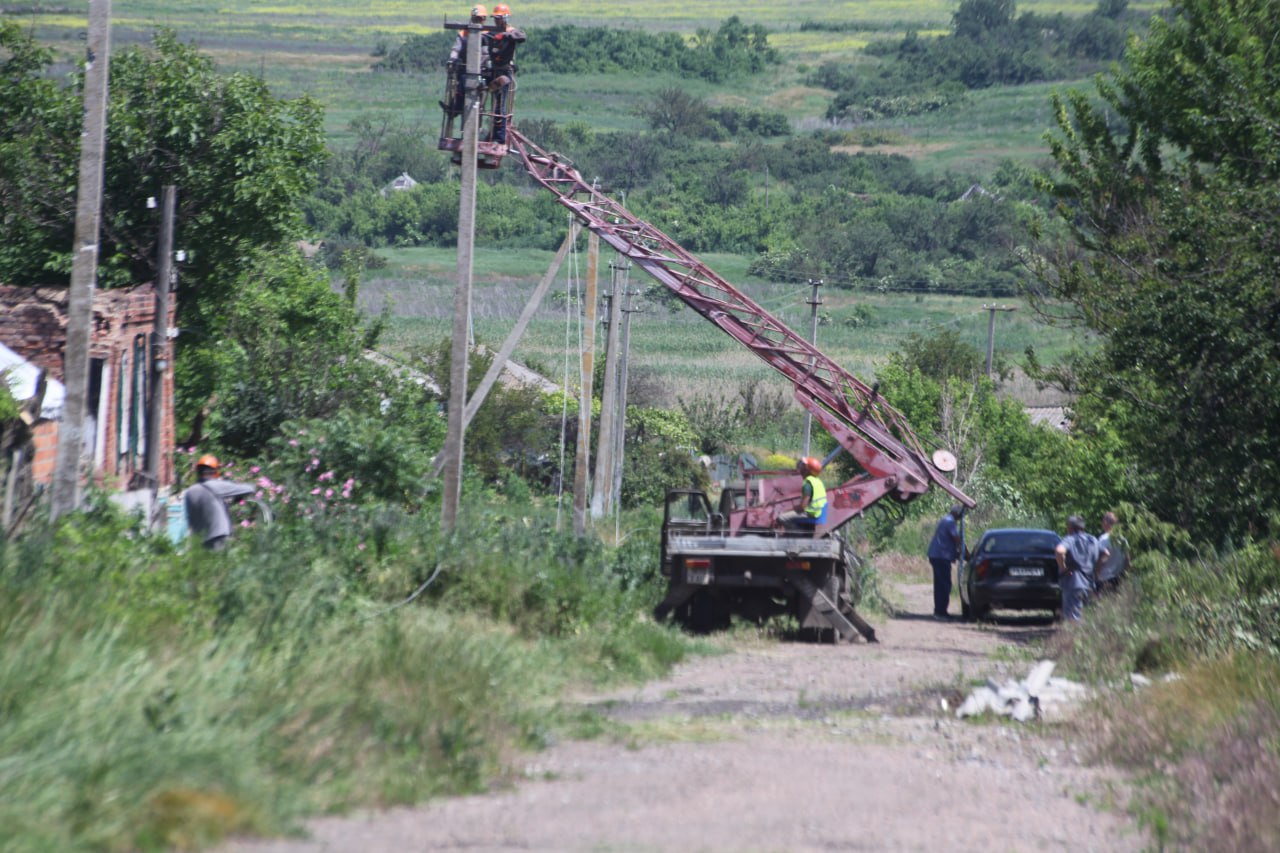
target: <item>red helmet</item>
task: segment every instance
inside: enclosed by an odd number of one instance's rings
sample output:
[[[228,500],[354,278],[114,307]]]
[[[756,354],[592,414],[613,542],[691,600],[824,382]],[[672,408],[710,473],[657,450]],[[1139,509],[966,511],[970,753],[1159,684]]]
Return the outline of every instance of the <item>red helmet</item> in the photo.
[[[216,472],[220,467],[220,463],[216,456],[209,454],[203,454],[196,462],[196,468],[209,468]]]
[[[809,457],[804,457],[797,462],[797,468],[802,470],[811,475],[816,475],[822,471],[822,463],[814,457]]]
[[[504,18],[510,16],[510,9],[508,5],[504,3],[494,5],[492,15],[495,18]]]

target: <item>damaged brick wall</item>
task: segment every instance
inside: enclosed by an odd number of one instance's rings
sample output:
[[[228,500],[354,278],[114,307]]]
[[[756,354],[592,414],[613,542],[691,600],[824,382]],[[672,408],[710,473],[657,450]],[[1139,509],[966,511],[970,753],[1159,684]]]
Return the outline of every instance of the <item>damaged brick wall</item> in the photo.
[[[132,288],[95,292],[90,346],[91,382],[88,406],[91,422],[86,424],[86,456],[93,455],[93,482],[110,489],[142,488],[150,483],[145,474],[146,395],[154,378],[150,341],[154,328],[155,292],[151,284]],[[65,288],[0,286],[0,341],[57,380],[63,381],[67,292]],[[174,482],[173,460],[174,434],[172,357],[164,374],[160,485],[164,488]],[[50,483],[56,443],[56,429],[42,429],[32,470],[38,483]],[[167,327],[174,326],[173,299]]]

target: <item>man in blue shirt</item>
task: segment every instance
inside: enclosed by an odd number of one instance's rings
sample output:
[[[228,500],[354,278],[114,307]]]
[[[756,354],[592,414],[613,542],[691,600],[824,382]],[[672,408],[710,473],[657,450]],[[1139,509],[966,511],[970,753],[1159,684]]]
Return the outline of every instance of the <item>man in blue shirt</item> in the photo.
[[[1082,516],[1074,515],[1067,519],[1067,534],[1056,547],[1056,554],[1059,570],[1059,580],[1061,589],[1063,618],[1077,623],[1082,618],[1084,605],[1094,588],[1094,571],[1100,555],[1097,539],[1085,531],[1085,522]]]
[[[963,514],[963,505],[955,504],[950,509],[949,513],[941,518],[937,524],[933,538],[928,548],[927,555],[933,571],[934,619],[945,620],[949,618],[947,613],[952,587],[952,566],[961,554],[961,533],[959,527],[959,521]]]

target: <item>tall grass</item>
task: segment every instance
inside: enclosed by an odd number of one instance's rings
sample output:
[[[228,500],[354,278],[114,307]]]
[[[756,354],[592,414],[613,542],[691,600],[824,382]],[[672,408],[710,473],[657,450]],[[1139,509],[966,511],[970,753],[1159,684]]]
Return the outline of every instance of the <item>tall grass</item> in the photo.
[[[304,814],[415,801],[438,794],[477,791],[501,777],[513,756],[578,723],[557,703],[568,685],[659,673],[686,652],[684,639],[645,617],[658,594],[653,535],[637,535],[618,548],[556,532],[553,519],[534,506],[504,504],[490,494],[488,507],[474,506],[456,535],[444,536],[432,520],[385,507],[366,507],[346,519],[244,532],[228,551],[178,550],[103,506],[0,546],[0,820],[7,850],[154,849],[201,846],[231,832],[278,833]],[[437,579],[417,601],[394,606],[438,568]]]
[[[1152,832],[1161,848],[1212,851],[1271,851],[1280,848],[1280,664],[1274,657],[1243,652],[1218,660],[1197,664],[1183,671],[1177,680],[1161,683],[1100,708],[1087,736],[1095,759],[1117,765],[1134,774],[1138,782],[1132,808]]]

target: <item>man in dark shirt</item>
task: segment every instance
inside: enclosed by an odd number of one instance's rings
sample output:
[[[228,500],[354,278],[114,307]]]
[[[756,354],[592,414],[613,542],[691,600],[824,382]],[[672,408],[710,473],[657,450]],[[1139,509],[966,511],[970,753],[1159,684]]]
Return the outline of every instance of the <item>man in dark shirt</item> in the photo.
[[[506,145],[506,131],[511,93],[515,86],[515,68],[514,59],[517,46],[527,40],[525,32],[509,23],[510,9],[504,2],[493,6],[493,19],[495,31],[489,35],[486,44],[490,66],[490,85],[494,91],[493,111],[495,116],[493,127],[493,143]]]
[[[941,518],[935,527],[935,533],[927,551],[933,574],[934,608],[934,618],[940,620],[948,619],[948,609],[952,586],[952,566],[961,556],[961,533],[959,527],[959,521],[963,514],[963,505],[955,504],[950,509],[949,513]]]
[[[231,521],[227,500],[251,495],[255,490],[252,486],[220,479],[219,474],[220,464],[216,457],[207,454],[200,457],[196,464],[197,482],[184,493],[184,505],[189,527],[193,533],[201,536],[204,547],[211,550],[220,550],[224,548],[231,533]]]

